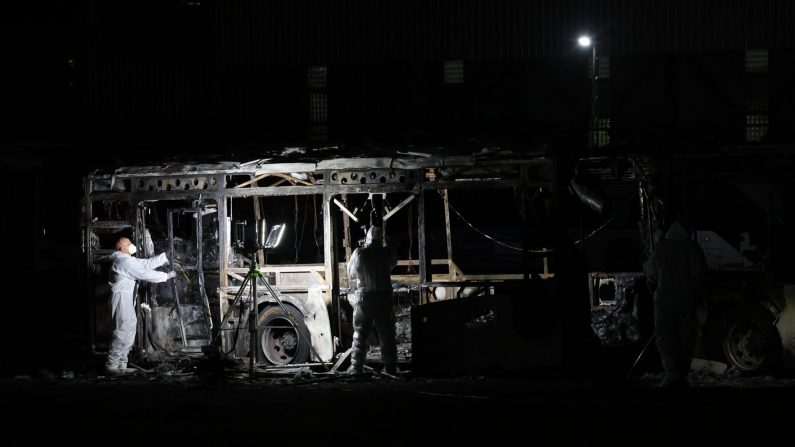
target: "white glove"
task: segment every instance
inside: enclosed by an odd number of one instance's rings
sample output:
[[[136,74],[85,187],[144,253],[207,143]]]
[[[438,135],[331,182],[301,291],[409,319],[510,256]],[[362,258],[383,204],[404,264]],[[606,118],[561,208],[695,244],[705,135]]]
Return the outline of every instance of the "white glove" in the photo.
[[[177,274],[176,272],[172,270],[167,273],[167,279],[171,279],[177,276]]]

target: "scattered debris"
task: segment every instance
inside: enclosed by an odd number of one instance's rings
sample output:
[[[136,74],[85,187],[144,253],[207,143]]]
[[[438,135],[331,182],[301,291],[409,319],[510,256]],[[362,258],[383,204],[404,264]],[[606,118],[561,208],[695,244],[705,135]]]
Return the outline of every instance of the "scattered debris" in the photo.
[[[38,379],[45,380],[52,380],[56,379],[56,375],[52,372],[45,368],[44,368],[37,370],[36,376]]]
[[[281,153],[282,156],[287,156],[293,154],[304,154],[306,153],[306,149],[301,147],[286,147]]]
[[[299,370],[293,377],[291,380],[293,383],[298,382],[302,382],[313,379],[315,377],[312,371],[308,367],[304,367]]]
[[[493,310],[489,309],[484,313],[471,318],[472,319],[464,324],[469,329],[476,329],[488,327],[494,324],[495,316]]]
[[[332,374],[338,370],[338,369],[345,361],[350,355],[352,350],[352,348],[350,348],[344,352],[335,363],[331,369]]]
[[[690,369],[692,372],[696,372],[709,373],[717,375],[724,375],[728,369],[728,365],[724,363],[720,362],[697,358],[693,358],[691,364]]]

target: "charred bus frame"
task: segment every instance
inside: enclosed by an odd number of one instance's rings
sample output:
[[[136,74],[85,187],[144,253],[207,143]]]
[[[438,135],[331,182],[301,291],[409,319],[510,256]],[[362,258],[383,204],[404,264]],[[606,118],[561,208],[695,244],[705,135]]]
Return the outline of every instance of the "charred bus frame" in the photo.
[[[319,357],[310,360],[329,361],[340,350],[341,324],[341,301],[347,279],[343,263],[339,261],[342,248],[349,252],[352,245],[347,227],[352,214],[338,199],[353,194],[408,194],[405,200],[384,215],[386,220],[410,202],[417,202],[417,274],[394,275],[396,281],[416,285],[419,289],[422,304],[436,287],[459,291],[470,286],[488,292],[488,284],[526,280],[531,277],[530,270],[538,271],[544,279],[554,276],[547,268],[546,258],[554,255],[543,252],[544,264],[529,268],[531,248],[527,237],[523,237],[522,247],[525,267],[521,273],[473,275],[464,274],[453,261],[448,192],[455,190],[511,188],[516,196],[521,228],[528,229],[526,199],[531,191],[545,190],[552,198],[557,196],[556,170],[552,160],[540,154],[519,159],[477,158],[470,156],[450,156],[442,157],[413,154],[408,156],[373,158],[343,158],[306,162],[280,162],[269,159],[240,163],[119,168],[112,173],[96,173],[85,178],[85,193],[82,214],[86,278],[92,316],[92,349],[97,350],[97,304],[103,301],[98,264],[110,250],[98,241],[98,233],[131,231],[137,240],[145,236],[145,218],[140,210],[149,204],[164,201],[182,201],[192,207],[201,207],[206,203],[213,203],[217,213],[218,275],[217,301],[212,303],[212,322],[217,325],[219,316],[224,314],[248,267],[231,267],[228,262],[232,253],[232,199],[301,196],[322,196],[323,247],[323,264],[268,264],[260,269],[275,276],[275,288],[287,294],[285,301],[295,306],[307,320],[312,313],[316,321],[308,328]],[[443,199],[447,257],[432,260],[428,255],[427,242],[426,195],[438,191]],[[315,296],[298,299],[289,296],[290,290],[304,292],[300,284],[282,288],[278,276],[295,272],[315,279],[304,284],[306,291],[313,290]],[[100,203],[127,209],[120,219],[114,219],[97,208]],[[139,328],[138,349],[146,350],[146,331]],[[431,266],[447,266],[447,273],[432,274]],[[346,226],[343,237],[339,237],[338,219]],[[224,350],[230,349],[231,338],[223,337]],[[182,347],[187,347],[181,319]],[[196,349],[177,350],[188,355]],[[318,291],[325,306],[318,306]],[[413,262],[401,260],[399,266]],[[228,333],[233,327],[219,329]]]

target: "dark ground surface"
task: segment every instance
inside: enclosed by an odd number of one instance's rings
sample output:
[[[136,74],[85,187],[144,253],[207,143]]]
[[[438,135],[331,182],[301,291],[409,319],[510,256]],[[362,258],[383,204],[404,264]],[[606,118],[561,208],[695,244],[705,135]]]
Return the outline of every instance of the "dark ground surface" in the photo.
[[[627,382],[622,374],[592,373],[584,371],[577,377],[555,373],[500,374],[451,378],[425,378],[408,372],[398,380],[376,374],[357,377],[333,376],[296,370],[249,380],[245,366],[226,369],[223,375],[208,374],[201,363],[159,365],[155,370],[117,379],[100,375],[101,355],[54,359],[34,372],[0,378],[0,392],[4,409],[1,445],[77,444],[82,445],[241,445],[253,439],[264,445],[285,442],[300,446],[314,443],[372,445],[465,445],[500,442],[523,445],[769,445],[791,445],[795,436],[795,379],[769,376],[746,378],[730,375],[691,374],[692,388],[677,390],[655,388],[658,377],[647,372]]]

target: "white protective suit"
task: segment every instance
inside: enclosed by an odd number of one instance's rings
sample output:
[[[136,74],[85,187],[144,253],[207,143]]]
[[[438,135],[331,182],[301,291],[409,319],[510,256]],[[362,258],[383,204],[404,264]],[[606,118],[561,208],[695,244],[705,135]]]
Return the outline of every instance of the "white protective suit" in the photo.
[[[358,292],[356,298],[352,300],[354,333],[352,347],[351,372],[362,372],[368,349],[368,337],[374,322],[378,330],[385,372],[392,374],[397,372],[397,354],[395,336],[395,323],[393,309],[392,287],[390,273],[397,264],[397,256],[391,248],[383,246],[383,231],[381,227],[373,226],[367,232],[365,245],[355,250],[347,266],[347,272],[350,279],[356,279]]]
[[[675,221],[671,226],[664,239],[660,241],[646,266],[648,278],[657,285],[654,294],[654,318],[658,349],[666,375],[662,385],[687,385],[687,376],[695,347],[697,326],[696,308],[702,298],[704,276],[706,272],[706,263],[700,247],[690,240],[687,230]]]
[[[115,324],[105,369],[119,371],[125,371],[127,364],[127,356],[134,342],[136,332],[137,320],[134,307],[133,296],[136,281],[144,281],[156,283],[164,282],[169,278],[169,274],[154,270],[168,262],[165,252],[148,259],[139,259],[118,250],[108,257],[113,261],[110,273],[110,283],[112,290],[110,305],[113,320]]]

